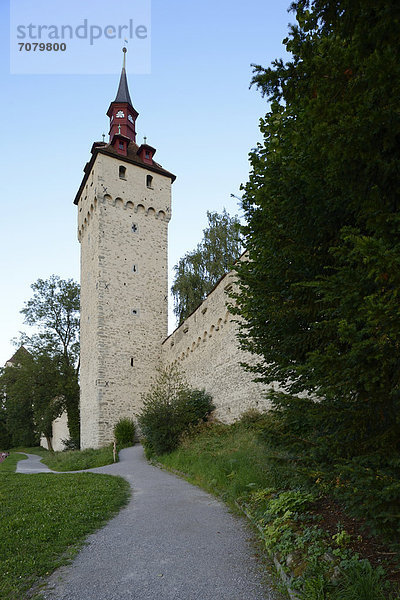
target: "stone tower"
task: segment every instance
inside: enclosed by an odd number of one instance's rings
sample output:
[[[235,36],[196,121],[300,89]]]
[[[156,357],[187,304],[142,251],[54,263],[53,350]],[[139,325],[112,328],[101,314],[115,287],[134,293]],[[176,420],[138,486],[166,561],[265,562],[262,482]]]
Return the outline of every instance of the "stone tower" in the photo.
[[[117,95],[107,111],[110,121],[109,143],[95,142],[91,150],[92,156],[84,169],[84,176],[74,202],[78,208],[78,236],[81,246],[81,446],[96,448],[108,444],[113,438],[113,426],[122,417],[134,417],[141,405],[141,395],[148,390],[151,379],[161,359],[161,344],[167,333],[168,284],[167,279],[167,231],[171,213],[171,185],[176,177],[154,161],[155,148],[146,143],[136,144],[136,121],[139,114],[132,105],[126,77],[124,48],[124,61]]]

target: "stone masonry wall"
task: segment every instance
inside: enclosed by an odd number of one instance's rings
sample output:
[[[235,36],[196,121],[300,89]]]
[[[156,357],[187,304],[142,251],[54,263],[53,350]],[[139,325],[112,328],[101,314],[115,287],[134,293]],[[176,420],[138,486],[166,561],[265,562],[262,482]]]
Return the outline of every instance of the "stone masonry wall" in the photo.
[[[67,413],[63,412],[60,417],[54,420],[52,424],[52,445],[54,451],[62,451],[65,447],[62,440],[70,440],[70,435],[68,427],[68,422]],[[40,444],[44,448],[48,449],[47,441],[45,437],[41,437]]]
[[[147,170],[114,157],[98,154],[86,186],[78,203],[78,234],[81,244],[81,444],[82,448],[103,446],[112,441],[114,424],[122,417],[134,417],[141,405],[141,395],[146,392],[155,369],[160,362],[162,341],[167,334],[167,306],[168,294],[167,271],[167,229],[170,216],[171,199],[170,195],[171,182],[168,177],[152,172],[153,181],[151,190],[146,185]],[[119,177],[119,164],[127,167],[124,180]]]
[[[266,387],[253,381],[254,376],[239,365],[243,363],[254,364],[254,356],[240,349],[236,335],[238,331],[237,317],[232,316],[227,309],[227,293],[235,284],[235,275],[231,272],[225,276],[197,309],[162,343],[164,364],[177,363],[192,387],[204,389],[212,395],[216,409],[215,416],[223,422],[229,423],[239,418],[242,413],[251,408],[262,410],[269,408],[269,404],[265,397]]]

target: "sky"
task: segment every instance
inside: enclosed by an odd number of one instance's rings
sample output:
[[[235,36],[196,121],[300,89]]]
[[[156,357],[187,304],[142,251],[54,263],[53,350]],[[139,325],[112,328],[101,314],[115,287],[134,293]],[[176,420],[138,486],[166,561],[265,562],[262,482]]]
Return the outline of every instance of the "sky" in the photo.
[[[156,160],[177,176],[172,191],[172,219],[169,226],[169,270],[172,283],[173,267],[182,256],[197,245],[207,224],[207,210],[241,215],[240,202],[230,195],[240,196],[240,185],[247,181],[249,173],[248,154],[260,140],[259,119],[268,111],[268,104],[255,87],[250,87],[253,63],[268,66],[276,58],[288,59],[282,42],[295,18],[287,10],[291,0],[217,0],[153,0],[150,6],[148,34],[141,56],[134,39],[128,38],[127,69],[130,93],[134,107],[138,110],[137,131],[139,144],[147,135],[147,142],[157,149]],[[109,123],[105,113],[116,94],[121,69],[123,40],[117,39],[101,40],[85,47],[85,52],[67,64],[68,54],[18,56],[15,35],[15,19],[46,18],[46,3],[51,1],[53,20],[67,5],[74,23],[81,23],[88,17],[105,24],[111,6],[115,12],[113,24],[126,18],[126,5],[132,10],[134,0],[111,3],[107,0],[95,0],[95,15],[87,9],[94,0],[62,2],[55,0],[0,0],[0,66],[1,88],[0,100],[2,136],[0,170],[2,186],[0,232],[0,367],[16,351],[11,341],[21,331],[28,331],[20,311],[32,295],[31,284],[39,278],[46,279],[53,274],[80,281],[80,249],[76,234],[76,207],[73,203],[93,142],[108,138]],[[169,330],[174,330],[174,319],[171,312]],[[44,58],[51,62],[51,67],[44,67]],[[41,69],[49,72],[39,74],[30,73]],[[10,29],[10,11],[14,25]]]

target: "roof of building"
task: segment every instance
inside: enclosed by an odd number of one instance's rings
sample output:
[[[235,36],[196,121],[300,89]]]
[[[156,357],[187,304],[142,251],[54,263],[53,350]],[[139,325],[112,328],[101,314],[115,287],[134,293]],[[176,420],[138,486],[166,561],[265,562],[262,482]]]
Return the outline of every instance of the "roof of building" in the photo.
[[[122,70],[118,89],[116,97],[114,101],[115,102],[129,103],[132,107],[132,103],[129,92],[125,68],[123,66]]]
[[[22,354],[23,355],[30,355],[30,353],[24,346],[20,346],[10,359],[6,362],[6,364],[17,365]]]
[[[120,161],[136,165],[147,170],[158,173],[169,178],[174,182],[177,176],[166,170],[158,163],[153,160],[151,164],[143,161],[141,157],[137,154],[139,147],[136,143],[130,141],[127,150],[127,156],[120,154],[112,145],[101,142],[95,142],[91,148],[92,156],[89,162],[85,166],[84,170],[85,174],[74,200],[74,204],[78,204],[78,202],[94,163],[98,154],[102,154],[114,157]]]

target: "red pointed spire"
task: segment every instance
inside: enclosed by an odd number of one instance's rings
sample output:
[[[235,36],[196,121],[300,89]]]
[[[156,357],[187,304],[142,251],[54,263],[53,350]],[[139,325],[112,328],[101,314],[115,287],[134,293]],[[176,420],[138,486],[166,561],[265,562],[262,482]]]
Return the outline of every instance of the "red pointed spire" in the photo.
[[[120,79],[119,86],[115,100],[111,103],[107,113],[110,119],[110,143],[122,154],[127,155],[127,147],[130,141],[136,142],[136,134],[135,123],[138,116],[138,113],[132,105],[128,87],[125,65],[126,63],[126,48],[123,48],[123,65]]]

